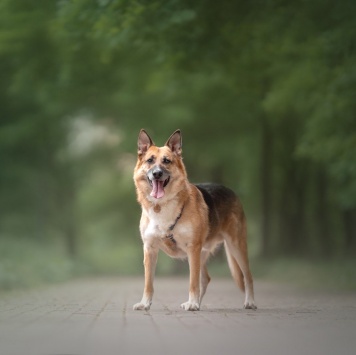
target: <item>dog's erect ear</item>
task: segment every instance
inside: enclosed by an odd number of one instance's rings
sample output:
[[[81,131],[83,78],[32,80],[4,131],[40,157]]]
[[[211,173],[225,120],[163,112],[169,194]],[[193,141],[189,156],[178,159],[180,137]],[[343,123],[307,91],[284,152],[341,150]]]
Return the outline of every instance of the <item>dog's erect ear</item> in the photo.
[[[169,147],[172,151],[178,155],[181,155],[182,153],[182,138],[181,131],[178,129],[173,133],[167,141],[165,145]]]
[[[138,155],[142,155],[143,154],[148,150],[150,146],[154,145],[153,141],[144,129],[141,129],[141,130],[138,137]]]

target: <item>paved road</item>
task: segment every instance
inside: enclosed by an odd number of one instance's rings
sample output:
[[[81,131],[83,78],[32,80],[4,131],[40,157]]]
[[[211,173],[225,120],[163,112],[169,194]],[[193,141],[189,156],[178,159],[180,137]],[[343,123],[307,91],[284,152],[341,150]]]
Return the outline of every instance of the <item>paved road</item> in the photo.
[[[302,291],[294,287],[256,281],[256,299],[259,309],[255,311],[242,309],[243,297],[230,279],[212,279],[201,312],[186,312],[179,308],[180,303],[186,300],[188,279],[157,279],[155,301],[149,312],[132,311],[132,305],[140,300],[143,279],[112,278],[81,280],[35,290],[12,293],[0,296],[0,355],[56,355],[177,354],[198,354],[285,355],[303,354],[318,355],[339,355],[354,354],[356,347],[356,293],[327,293],[312,291]]]

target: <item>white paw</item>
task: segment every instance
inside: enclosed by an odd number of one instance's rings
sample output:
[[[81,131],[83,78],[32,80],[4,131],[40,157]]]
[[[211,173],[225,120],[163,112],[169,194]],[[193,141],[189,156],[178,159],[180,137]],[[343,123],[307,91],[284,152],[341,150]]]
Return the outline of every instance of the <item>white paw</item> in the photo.
[[[246,301],[243,308],[245,309],[249,309],[256,310],[257,308],[257,307],[254,303],[253,301]]]
[[[181,308],[182,308],[187,311],[197,311],[201,308],[200,307],[198,302],[193,302],[189,301],[181,304]]]
[[[143,310],[148,311],[150,309],[151,303],[145,303],[142,302],[135,304],[133,307],[134,310]]]

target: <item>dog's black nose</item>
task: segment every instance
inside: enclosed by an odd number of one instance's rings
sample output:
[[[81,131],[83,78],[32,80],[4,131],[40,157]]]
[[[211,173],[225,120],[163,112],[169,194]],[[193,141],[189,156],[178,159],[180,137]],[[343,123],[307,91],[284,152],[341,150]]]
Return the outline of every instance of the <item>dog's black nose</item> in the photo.
[[[152,173],[155,179],[158,179],[162,177],[163,173],[164,172],[160,169],[156,169],[152,171]]]

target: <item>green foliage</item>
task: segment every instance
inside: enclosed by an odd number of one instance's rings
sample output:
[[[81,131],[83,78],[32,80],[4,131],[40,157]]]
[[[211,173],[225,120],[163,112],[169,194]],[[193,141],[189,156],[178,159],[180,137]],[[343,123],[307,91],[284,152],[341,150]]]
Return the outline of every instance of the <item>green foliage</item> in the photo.
[[[37,241],[30,241],[27,239],[17,238],[1,237],[0,242],[0,290],[10,289],[18,287],[28,287],[41,284],[41,283],[58,282],[73,277],[75,268],[73,263],[66,255],[65,251],[61,248],[55,245],[41,243]]]
[[[251,239],[256,255],[259,249],[263,255],[318,255],[326,257],[356,253],[356,126],[355,113],[356,63],[354,15],[356,4],[353,0],[331,1],[202,1],[171,0],[138,1],[114,0],[38,1],[0,0],[0,66],[3,72],[0,87],[0,242],[6,235],[32,243],[59,243],[71,258],[82,259],[88,270],[109,271],[116,267],[124,272],[137,270],[131,264],[142,256],[138,232],[139,208],[135,202],[132,178],[138,130],[143,127],[150,132],[158,144],[162,144],[175,128],[183,129],[184,154],[189,176],[194,181],[212,180],[229,185],[240,194],[252,227]],[[8,242],[4,242],[4,249],[16,250]],[[0,272],[0,278],[5,281],[7,272]],[[173,265],[165,262],[164,270],[169,270]]]
[[[347,258],[337,259],[331,261],[294,258],[285,258],[281,257],[270,260],[254,260],[253,264],[252,271],[257,278],[263,278],[279,282],[287,283],[312,289],[326,289],[335,291],[337,289],[352,290],[356,290],[356,284],[354,276],[355,264],[355,260]]]

